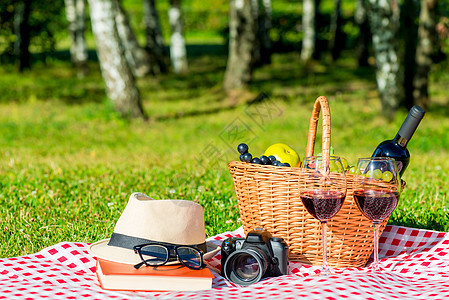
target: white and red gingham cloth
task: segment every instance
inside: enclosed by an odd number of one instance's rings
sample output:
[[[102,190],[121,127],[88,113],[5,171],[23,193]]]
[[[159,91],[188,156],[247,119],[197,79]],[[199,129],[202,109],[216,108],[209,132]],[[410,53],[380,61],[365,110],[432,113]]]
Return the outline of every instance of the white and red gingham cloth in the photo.
[[[95,274],[95,259],[87,254],[87,243],[65,242],[54,245],[34,254],[18,257],[0,259],[0,299],[151,299],[155,298],[170,299],[190,298],[201,299],[297,299],[301,298],[316,299],[441,299],[449,297],[449,233],[431,231],[395,226],[387,226],[379,241],[382,272],[373,272],[370,267],[360,268],[336,269],[336,275],[322,277],[309,275],[319,273],[319,266],[308,266],[290,261],[290,275],[264,279],[260,282],[247,287],[237,286],[227,281],[219,275],[220,261],[220,253],[207,262],[216,277],[213,281],[213,289],[194,292],[127,292],[103,290],[98,284]],[[218,244],[224,239],[231,236],[244,236],[241,228],[233,232],[227,232],[208,239]]]

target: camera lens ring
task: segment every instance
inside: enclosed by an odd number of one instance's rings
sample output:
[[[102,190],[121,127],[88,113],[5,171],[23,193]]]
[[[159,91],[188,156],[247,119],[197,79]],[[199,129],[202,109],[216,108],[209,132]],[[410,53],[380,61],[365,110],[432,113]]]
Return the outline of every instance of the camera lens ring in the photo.
[[[265,252],[257,248],[251,248],[235,251],[228,257],[224,266],[223,267],[223,274],[225,278],[234,283],[244,286],[248,286],[261,280],[266,272],[268,265],[268,258]]]

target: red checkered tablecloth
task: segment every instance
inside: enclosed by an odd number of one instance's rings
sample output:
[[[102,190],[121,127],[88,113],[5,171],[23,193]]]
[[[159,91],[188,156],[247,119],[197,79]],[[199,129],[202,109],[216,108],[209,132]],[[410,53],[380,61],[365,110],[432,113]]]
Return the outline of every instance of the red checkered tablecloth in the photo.
[[[216,277],[213,281],[213,289],[194,292],[125,292],[104,290],[99,287],[95,274],[95,259],[87,254],[87,243],[65,242],[54,245],[34,254],[18,257],[0,259],[0,299],[148,299],[156,298],[171,299],[175,298],[230,299],[264,299],[268,298],[279,299],[296,299],[300,298],[317,299],[441,299],[449,297],[449,233],[415,229],[396,226],[387,226],[380,239],[380,253],[382,272],[372,272],[369,266],[365,268],[336,269],[335,275],[325,277],[309,276],[319,272],[319,266],[309,266],[291,262],[289,275],[265,279],[260,282],[247,287],[236,286],[222,278],[217,271],[220,267],[220,253],[207,262]],[[208,239],[220,244],[223,239],[232,236],[244,236],[241,228],[233,232],[227,232]]]

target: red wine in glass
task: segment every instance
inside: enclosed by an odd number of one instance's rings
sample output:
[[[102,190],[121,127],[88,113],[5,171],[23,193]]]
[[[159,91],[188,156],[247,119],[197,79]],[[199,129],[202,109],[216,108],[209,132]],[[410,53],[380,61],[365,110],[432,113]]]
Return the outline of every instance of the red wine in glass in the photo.
[[[300,192],[299,196],[303,205],[311,216],[319,220],[321,224],[323,259],[320,276],[325,276],[333,273],[328,264],[327,259],[327,222],[338,213],[343,204],[346,194],[346,176],[341,161],[340,157],[334,156],[322,157],[324,156],[311,156],[305,158],[302,169],[303,180],[300,181]]]
[[[304,206],[311,215],[315,218],[321,221],[325,221],[330,219],[335,216],[342,206],[346,195],[340,191],[326,191],[320,190],[316,191],[310,190],[301,193],[300,197]]]
[[[390,190],[382,190],[354,190],[354,197],[359,208],[366,217],[372,221],[376,222],[380,222],[390,216],[396,207],[398,202],[399,194],[398,192],[394,192]]]
[[[355,172],[362,175],[356,177],[352,182],[354,199],[359,209],[366,217],[372,221],[374,229],[374,260],[371,268],[375,271],[380,271],[378,255],[378,248],[379,232],[378,228],[382,221],[388,218],[397,206],[399,196],[401,191],[400,184],[400,178],[396,162],[393,158],[387,157],[373,157],[369,158],[359,158]]]

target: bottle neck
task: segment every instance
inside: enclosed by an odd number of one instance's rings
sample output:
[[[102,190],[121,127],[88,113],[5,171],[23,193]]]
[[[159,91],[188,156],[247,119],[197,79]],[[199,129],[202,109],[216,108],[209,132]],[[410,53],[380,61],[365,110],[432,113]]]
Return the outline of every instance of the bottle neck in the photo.
[[[397,134],[395,139],[399,145],[405,148],[408,142],[412,137],[416,129],[423,117],[425,112],[420,106],[413,106],[400,128]]]
[[[403,137],[398,133],[394,139],[394,142],[400,146],[401,147],[405,149],[407,145],[409,140],[408,140]]]

